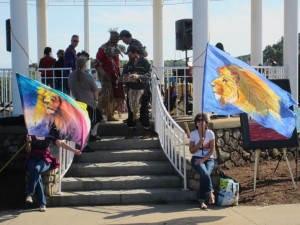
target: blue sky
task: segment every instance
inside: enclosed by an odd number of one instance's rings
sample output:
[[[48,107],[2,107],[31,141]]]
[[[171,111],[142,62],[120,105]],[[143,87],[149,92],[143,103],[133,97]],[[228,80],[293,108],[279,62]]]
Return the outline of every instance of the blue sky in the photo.
[[[90,9],[90,54],[94,59],[99,46],[108,40],[109,36],[108,29],[118,27],[119,32],[124,29],[130,30],[134,38],[138,39],[147,47],[150,59],[152,59],[153,52],[152,33],[152,6],[92,6]],[[209,1],[209,11],[210,43],[213,44],[220,42],[224,43],[225,50],[233,56],[245,55],[250,53],[250,9],[251,0],[225,0],[221,1]],[[48,6],[48,46],[52,47],[54,55],[58,49],[66,49],[70,42],[70,37],[74,34],[78,34],[81,41],[77,47],[77,51],[84,50],[84,28],[83,23],[84,17],[83,6]],[[185,4],[165,5],[163,10],[164,54],[164,60],[178,60],[185,58],[185,53],[175,49],[175,21],[181,19],[192,18],[192,3]],[[269,44],[277,43],[283,35],[283,22],[284,0],[263,0],[263,47]],[[11,68],[11,53],[6,52],[5,29],[5,20],[10,17],[10,7],[8,1],[0,1],[0,68]],[[36,44],[37,40],[36,27],[36,9],[35,4],[28,4],[29,41],[29,56],[32,62],[37,62],[37,49]],[[192,56],[192,51],[189,51],[187,55]],[[300,24],[298,20],[298,31],[299,33]],[[300,12],[300,7],[298,2],[298,12]]]

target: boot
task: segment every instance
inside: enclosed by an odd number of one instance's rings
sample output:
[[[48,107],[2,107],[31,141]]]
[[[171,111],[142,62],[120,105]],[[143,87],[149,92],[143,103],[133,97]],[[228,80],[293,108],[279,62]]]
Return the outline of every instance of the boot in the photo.
[[[126,137],[124,138],[127,139],[134,139],[135,132],[136,128],[128,128],[128,133]]]
[[[143,133],[142,139],[146,139],[151,138],[151,132],[150,128],[144,128]]]

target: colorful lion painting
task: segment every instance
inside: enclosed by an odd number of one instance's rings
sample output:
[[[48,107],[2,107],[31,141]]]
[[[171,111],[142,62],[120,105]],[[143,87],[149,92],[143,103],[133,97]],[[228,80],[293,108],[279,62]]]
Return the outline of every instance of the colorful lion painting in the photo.
[[[81,135],[78,131],[78,118],[75,117],[76,113],[74,110],[75,108],[55,93],[46,89],[42,87],[38,87],[37,94],[36,103],[34,107],[28,108],[25,109],[27,114],[31,114],[26,121],[29,133],[33,134],[37,134],[47,136],[53,136],[60,139],[73,140],[78,141],[81,139]]]
[[[231,104],[237,107],[243,111],[251,115],[257,114],[261,116],[267,116],[269,113],[275,118],[279,121],[281,121],[280,110],[280,98],[261,78],[257,76],[253,73],[247,70],[241,68],[235,65],[231,65],[229,66],[223,66],[218,69],[219,77],[211,82],[216,99],[220,100],[221,105]]]
[[[55,93],[43,88],[44,87],[39,87],[37,93],[37,99],[35,107],[33,109],[33,115],[28,124],[28,128],[30,132],[34,133],[38,133],[42,132],[46,135],[47,133],[54,136],[57,136],[62,139],[68,139],[68,137],[73,137],[76,133],[76,122],[72,115],[72,107],[70,107],[70,104],[66,104],[65,100],[62,100],[60,96],[56,95]],[[57,130],[61,131],[58,133],[55,131]]]
[[[63,93],[44,85],[21,74],[17,74],[17,78],[19,89],[26,125],[28,130],[28,134],[40,136],[50,136],[59,139],[73,141],[81,146],[81,150],[86,143],[89,134],[91,123],[86,108],[86,104],[76,101],[69,96]]]

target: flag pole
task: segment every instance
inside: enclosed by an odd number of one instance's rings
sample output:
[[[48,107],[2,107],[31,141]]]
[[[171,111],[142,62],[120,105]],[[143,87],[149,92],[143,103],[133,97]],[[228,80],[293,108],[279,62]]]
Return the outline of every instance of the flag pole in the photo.
[[[207,47],[209,43],[207,41],[205,52],[206,53],[204,63],[204,68],[202,76],[202,99],[201,103],[202,103],[201,111],[202,115],[204,112],[203,108],[204,104],[204,98],[203,100],[204,92],[204,83],[205,79],[204,74],[206,62],[207,56]],[[204,137],[204,131],[202,128],[202,137]],[[203,156],[203,151],[204,147],[203,142],[202,147],[202,154]],[[210,121],[210,117],[209,119],[207,115],[207,117]]]

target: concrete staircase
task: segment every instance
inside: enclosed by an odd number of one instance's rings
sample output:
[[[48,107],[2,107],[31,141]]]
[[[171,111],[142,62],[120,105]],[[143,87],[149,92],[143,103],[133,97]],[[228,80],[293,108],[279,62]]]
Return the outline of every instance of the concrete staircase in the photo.
[[[83,153],[80,157],[75,157],[72,165],[62,183],[62,195],[51,196],[48,201],[50,206],[84,205],[123,204],[146,203],[158,203],[188,201],[197,199],[195,191],[183,191],[181,178],[177,175],[173,167],[169,162],[160,146],[159,141],[157,137],[150,139],[143,140],[138,137],[131,140],[125,140],[123,135],[128,131],[126,125],[120,122],[102,123],[100,134],[108,135],[110,133],[123,136],[102,136],[103,140],[88,144],[97,151],[92,153]],[[142,129],[138,129],[137,135],[141,134]]]

